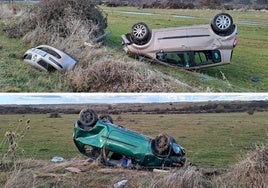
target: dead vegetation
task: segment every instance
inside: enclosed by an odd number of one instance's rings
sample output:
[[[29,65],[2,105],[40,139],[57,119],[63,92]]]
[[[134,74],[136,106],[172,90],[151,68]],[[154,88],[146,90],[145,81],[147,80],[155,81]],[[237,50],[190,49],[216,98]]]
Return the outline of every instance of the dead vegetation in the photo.
[[[88,92],[86,91],[96,92],[100,91],[107,92],[160,92],[185,91],[194,90],[190,86],[175,79],[158,71],[151,71],[147,64],[140,62],[128,61],[124,61],[121,59],[115,59],[105,48],[94,50],[88,53],[87,56],[92,55],[86,61],[85,57],[74,70],[67,73],[68,83],[69,87],[75,92]]]
[[[257,147],[256,150],[248,154],[245,159],[235,165],[226,173],[219,175],[218,173],[208,178],[203,172],[202,169],[187,165],[183,168],[166,171],[137,170],[118,167],[106,167],[100,164],[96,161],[90,161],[83,159],[75,159],[65,160],[59,163],[54,163],[49,161],[33,160],[32,159],[17,161],[17,166],[21,167],[14,169],[11,168],[5,169],[2,160],[0,168],[1,172],[8,172],[5,182],[1,182],[0,185],[6,188],[15,187],[19,188],[22,187],[111,187],[116,183],[122,180],[128,180],[126,187],[148,187],[152,188],[161,187],[173,188],[178,187],[186,188],[197,187],[195,188],[208,187],[267,187],[268,183],[268,147],[266,146]]]
[[[52,43],[60,39],[67,38],[71,36],[76,35],[77,39],[81,38],[79,30],[81,30],[80,26],[83,26],[84,30],[82,31],[86,31],[87,39],[94,38],[103,34],[104,30],[107,26],[107,18],[105,14],[97,7],[95,1],[77,0],[68,0],[64,1],[58,0],[41,0],[40,3],[31,6],[24,10],[23,14],[15,16],[13,20],[13,24],[9,23],[5,24],[4,30],[8,36],[13,37],[20,37],[25,36],[25,41],[36,45],[36,43],[46,43],[52,45]],[[35,38],[28,37],[36,35],[40,36]],[[34,41],[30,40],[34,38]]]
[[[265,146],[260,146],[253,152],[248,154],[246,158],[237,164],[227,173],[221,177],[217,179],[219,185],[223,187],[268,187],[268,149],[267,145]]]

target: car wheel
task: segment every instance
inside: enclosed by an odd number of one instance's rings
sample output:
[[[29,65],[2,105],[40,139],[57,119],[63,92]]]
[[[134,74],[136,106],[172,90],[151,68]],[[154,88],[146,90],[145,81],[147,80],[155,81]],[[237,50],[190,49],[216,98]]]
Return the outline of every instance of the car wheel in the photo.
[[[87,109],[82,109],[80,112],[79,117],[79,121],[84,125],[85,129],[88,128],[90,128],[94,126],[98,119],[98,115],[97,114],[94,110],[90,109],[89,109],[85,108]]]
[[[149,27],[144,23],[142,22],[141,22],[134,24],[132,27],[131,33],[131,37],[134,43],[140,45],[146,44],[147,43],[149,39],[151,34],[150,33]]]
[[[111,116],[109,115],[102,115],[98,118],[101,120],[105,122],[109,122],[109,123],[113,124],[113,120]]]
[[[166,134],[161,134],[157,136],[154,140],[154,147],[155,151],[157,154],[158,155],[167,155],[169,154],[170,146],[170,137]]]
[[[225,13],[219,13],[221,14],[217,14],[213,19],[211,24],[212,26],[212,28],[216,34],[218,34],[228,32],[233,28],[233,20],[231,16],[229,14]]]

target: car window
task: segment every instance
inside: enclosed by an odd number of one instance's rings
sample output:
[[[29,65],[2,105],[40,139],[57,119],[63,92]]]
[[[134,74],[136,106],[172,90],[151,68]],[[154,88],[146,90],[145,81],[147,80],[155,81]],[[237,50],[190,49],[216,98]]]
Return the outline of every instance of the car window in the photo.
[[[205,51],[195,51],[175,52],[162,52],[164,51],[159,52],[156,54],[156,58],[161,61],[172,65],[176,65],[182,67],[186,67],[186,68],[204,65],[209,64],[217,63],[221,62],[221,55],[219,50],[209,50]]]
[[[53,66],[49,64],[45,61],[44,60],[40,60],[36,63],[43,67],[48,71],[51,72],[56,71],[56,70]]]
[[[62,57],[58,54],[58,53],[51,49],[44,47],[39,47],[38,49],[42,50],[48,53],[49,54],[50,54],[59,59]]]
[[[194,52],[194,56],[195,66],[206,64],[212,64],[221,62],[221,58],[220,51],[218,50],[211,50],[213,51],[209,50],[211,51],[202,51]]]

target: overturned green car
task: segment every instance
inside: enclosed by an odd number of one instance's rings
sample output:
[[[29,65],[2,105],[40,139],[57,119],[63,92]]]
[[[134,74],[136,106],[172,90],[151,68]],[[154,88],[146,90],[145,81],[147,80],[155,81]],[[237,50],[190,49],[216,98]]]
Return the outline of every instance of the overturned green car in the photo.
[[[100,162],[106,165],[117,165],[136,168],[155,168],[176,167],[180,167],[184,165],[186,160],[186,154],[184,148],[177,144],[174,138],[166,134],[160,134],[153,139],[149,137],[130,130],[118,125],[113,124],[112,116],[106,115],[98,116],[94,110],[85,108],[87,109],[82,109],[79,115],[79,120],[76,121],[74,127],[73,139],[76,146],[80,152],[88,157],[95,159],[99,159]]]

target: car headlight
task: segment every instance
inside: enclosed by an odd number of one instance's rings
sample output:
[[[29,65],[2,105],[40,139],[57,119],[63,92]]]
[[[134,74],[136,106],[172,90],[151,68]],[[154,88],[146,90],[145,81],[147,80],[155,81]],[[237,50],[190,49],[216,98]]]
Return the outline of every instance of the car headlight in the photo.
[[[178,144],[174,143],[172,145],[173,151],[177,154],[179,154],[181,151],[180,146],[179,148]]]

